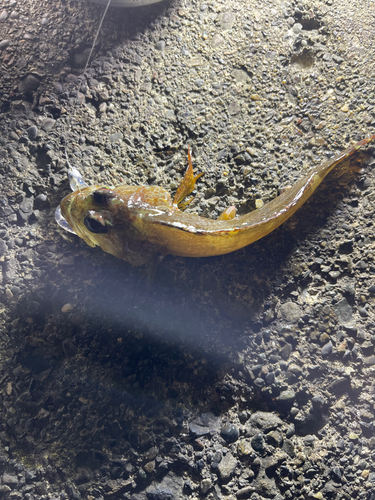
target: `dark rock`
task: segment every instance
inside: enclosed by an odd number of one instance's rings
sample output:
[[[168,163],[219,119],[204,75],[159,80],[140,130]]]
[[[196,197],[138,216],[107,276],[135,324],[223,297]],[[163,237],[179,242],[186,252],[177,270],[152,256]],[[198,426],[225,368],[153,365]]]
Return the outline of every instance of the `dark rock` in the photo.
[[[341,467],[337,466],[335,466],[331,468],[330,473],[331,476],[334,481],[339,483],[340,481],[341,483],[342,475],[342,471]]]
[[[274,383],[275,379],[275,372],[272,371],[268,373],[265,378],[267,385],[270,385]]]
[[[220,433],[223,438],[228,442],[230,443],[234,442],[238,439],[239,435],[239,431],[238,427],[234,424],[230,423],[226,423],[222,428]]]
[[[22,93],[32,92],[36,90],[39,87],[40,81],[36,76],[29,74],[19,83],[18,88],[19,92]]]
[[[259,377],[254,380],[254,385],[258,387],[259,388],[261,388],[265,386],[265,381],[261,378]]]
[[[251,440],[251,444],[254,450],[259,452],[263,452],[265,448],[265,445],[262,433],[257,433]]]
[[[169,472],[159,483],[155,481],[151,483],[151,485],[146,488],[145,492],[148,500],[178,500],[184,498],[183,493],[184,484],[184,480],[179,476],[173,472]]]
[[[221,452],[220,451],[216,451],[213,456],[211,460],[211,468],[214,469],[218,468],[218,466],[221,460],[222,460],[222,456],[223,456]]]
[[[37,137],[38,133],[38,129],[34,124],[27,129],[27,133],[30,140],[35,140]]]
[[[290,343],[286,343],[282,348],[280,351],[280,355],[283,360],[286,361],[288,360],[292,351],[292,346]]]
[[[266,438],[267,443],[275,447],[281,447],[283,443],[283,438],[282,433],[276,430],[274,430],[267,433]]]

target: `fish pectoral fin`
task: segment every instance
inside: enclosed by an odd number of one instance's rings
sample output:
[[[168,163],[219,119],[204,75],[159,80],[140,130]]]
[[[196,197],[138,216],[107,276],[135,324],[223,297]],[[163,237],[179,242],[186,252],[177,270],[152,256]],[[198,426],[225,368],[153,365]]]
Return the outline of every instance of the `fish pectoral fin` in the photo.
[[[181,204],[182,200],[194,190],[197,179],[203,175],[203,173],[197,174],[199,175],[194,176],[193,169],[191,154],[190,145],[188,148],[188,167],[184,176],[177,190],[173,200],[173,204],[178,206],[178,208],[184,208],[191,200],[186,203]]]
[[[167,254],[168,253],[164,253],[162,254],[158,254],[147,263],[142,277],[146,279],[148,284],[150,284],[153,282],[157,269],[159,265]]]
[[[230,206],[218,217],[218,220],[233,220],[236,214],[236,210],[235,206]]]

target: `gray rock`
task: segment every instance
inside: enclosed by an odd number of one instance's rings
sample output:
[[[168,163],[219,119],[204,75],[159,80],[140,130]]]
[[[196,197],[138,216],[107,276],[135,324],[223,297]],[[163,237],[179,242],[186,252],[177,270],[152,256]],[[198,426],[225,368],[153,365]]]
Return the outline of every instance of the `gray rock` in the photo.
[[[197,437],[205,435],[210,433],[210,431],[209,427],[204,426],[192,423],[190,423],[189,426],[189,430],[192,435]]]
[[[32,212],[34,203],[34,198],[32,197],[28,197],[30,198],[25,197],[20,204],[20,210],[23,212],[27,214],[29,214]]]
[[[289,323],[295,323],[300,319],[302,315],[302,311],[298,305],[293,302],[289,301],[281,305],[280,309],[280,313],[283,319]]]
[[[211,479],[207,478],[201,481],[200,487],[203,494],[205,494],[211,489],[212,485]]]
[[[264,476],[260,477],[259,478],[254,485],[255,489],[256,487],[256,491],[260,496],[262,498],[273,498],[278,494],[278,490],[273,479],[268,478],[265,474]]]
[[[294,391],[295,390],[289,389],[282,391],[278,397],[279,401],[289,402],[293,402],[295,398],[296,395]]]
[[[117,142],[121,140],[123,136],[124,135],[120,132],[116,132],[116,133],[111,134],[109,138],[111,142]]]
[[[292,459],[295,455],[295,449],[293,444],[291,440],[287,439],[286,439],[283,444],[282,450],[283,449]]]
[[[165,41],[163,40],[158,41],[155,45],[155,48],[160,51],[163,51],[165,47]]]
[[[18,477],[15,475],[7,473],[4,473],[2,477],[2,482],[7,485],[11,487],[14,486],[18,484]]]
[[[6,39],[4,41],[3,39],[0,43],[0,50],[3,50],[4,49],[9,45],[10,41]]]
[[[295,432],[295,427],[294,423],[291,423],[288,427],[286,431],[286,437],[289,438],[293,436],[294,436]]]
[[[292,346],[290,343],[286,343],[282,348],[280,351],[280,355],[284,361],[287,361],[289,358],[292,351]]]
[[[331,341],[330,341],[324,345],[321,352],[323,357],[327,357],[332,353],[333,349],[333,345]]]
[[[255,490],[256,489],[252,486],[247,486],[243,488],[242,488],[236,492],[236,497],[239,499],[245,499],[250,497]]]
[[[183,491],[184,484],[184,480],[179,476],[173,472],[169,472],[159,483],[155,481],[151,483],[151,485],[146,488],[145,492],[148,500],[176,500],[184,498]]]
[[[46,194],[44,193],[40,193],[42,194],[37,195],[35,199],[35,205],[40,208],[44,207],[48,199]]]
[[[283,443],[283,438],[282,433],[276,430],[274,430],[267,433],[266,437],[267,443],[275,447],[281,447]]]
[[[343,299],[333,306],[334,311],[336,314],[338,318],[339,323],[342,325],[346,326],[350,326],[351,325],[353,320],[352,315],[353,317],[353,311],[352,307],[349,303],[346,298],[343,298]]]
[[[259,412],[252,414],[249,420],[250,424],[260,429],[264,432],[267,432],[275,429],[283,424],[283,422],[278,416],[273,413],[267,412]]]
[[[16,259],[11,259],[5,263],[5,277],[7,282],[12,281],[13,281],[16,276],[17,272],[17,263]]]
[[[237,459],[233,457],[233,456],[229,451],[221,461],[218,466],[218,470],[221,478],[224,481],[228,481],[232,475],[237,465]]]
[[[46,118],[42,120],[41,124],[41,128],[47,132],[49,132],[54,127],[56,120],[55,120],[52,118]]]
[[[6,244],[3,240],[0,240],[0,257],[4,255],[7,252],[8,248]]]

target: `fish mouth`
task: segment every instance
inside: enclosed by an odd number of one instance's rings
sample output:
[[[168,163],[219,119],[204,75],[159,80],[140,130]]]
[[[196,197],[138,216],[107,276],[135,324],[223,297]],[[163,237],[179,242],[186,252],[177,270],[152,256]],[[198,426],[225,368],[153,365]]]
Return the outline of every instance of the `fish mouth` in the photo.
[[[86,204],[86,198],[96,189],[96,185],[92,187],[88,187],[74,191],[65,197],[55,211],[55,219],[59,226],[65,230],[82,238],[89,246],[93,247],[97,246],[96,235],[89,232],[84,225],[84,215],[87,211]]]
[[[70,187],[73,192],[84,188],[88,186],[86,182],[84,181],[82,176],[80,172],[76,168],[71,166],[68,159],[67,155],[65,150],[65,154],[68,162],[69,167],[68,176]],[[61,209],[61,204],[55,209],[55,219],[58,225],[65,230],[73,234],[78,234],[72,228],[64,216]]]
[[[61,205],[58,205],[58,206],[55,211],[55,219],[58,225],[65,230],[73,234],[76,234],[74,230],[72,229],[70,225],[65,218],[62,213],[61,209]]]

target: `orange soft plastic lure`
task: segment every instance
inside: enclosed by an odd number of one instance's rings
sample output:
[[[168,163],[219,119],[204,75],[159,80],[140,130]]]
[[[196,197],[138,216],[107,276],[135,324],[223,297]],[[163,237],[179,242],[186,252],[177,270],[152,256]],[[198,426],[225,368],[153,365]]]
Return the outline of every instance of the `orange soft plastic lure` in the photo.
[[[340,163],[365,145],[375,139],[375,135],[370,135],[323,164],[314,168],[292,187],[262,207],[242,216],[235,217],[235,207],[229,207],[216,221],[181,211],[182,200],[193,191],[198,176],[194,176],[192,162],[189,148],[188,156],[189,166],[173,200],[166,190],[157,186],[144,187],[123,185],[113,189],[97,186],[86,186],[77,170],[71,169],[69,178],[77,174],[78,181],[70,184],[79,188],[63,199],[56,212],[58,224],[76,234],[93,247],[97,245],[107,252],[136,266],[146,264],[152,265],[168,254],[190,257],[201,257],[219,255],[235,251],[256,241],[270,233],[295,213],[312,194],[330,171]]]

